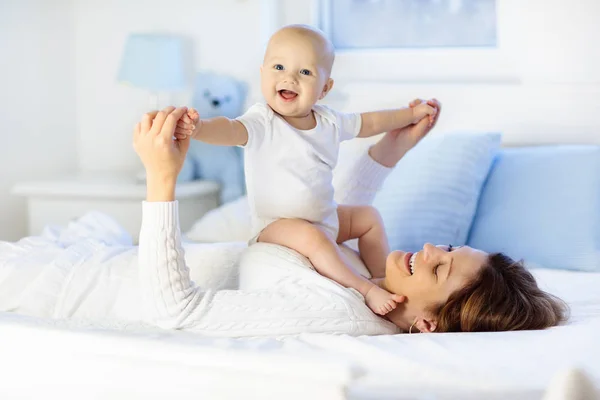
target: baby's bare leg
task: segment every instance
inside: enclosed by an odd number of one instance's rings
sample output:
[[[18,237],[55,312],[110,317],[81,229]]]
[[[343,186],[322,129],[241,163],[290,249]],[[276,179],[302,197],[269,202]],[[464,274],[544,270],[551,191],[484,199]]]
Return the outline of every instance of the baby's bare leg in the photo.
[[[334,240],[330,238],[317,226],[307,221],[299,219],[281,219],[268,225],[261,233],[257,241],[282,245],[297,251],[309,259],[319,273],[337,282],[346,287],[352,287],[365,296],[373,285],[369,280],[354,272],[344,261],[343,255]]]
[[[344,286],[356,289],[365,297],[366,303],[376,314],[384,315],[396,308],[397,302],[401,301],[400,296],[390,293],[376,285],[356,272],[344,262],[344,257],[335,241],[329,237],[318,227],[304,220],[296,219],[281,219],[267,226],[260,234],[258,241],[282,245],[295,250],[307,257],[319,273],[335,281]]]
[[[348,240],[358,238],[359,249],[360,255],[373,278],[383,278],[385,274],[386,259],[390,251],[388,241],[383,222],[379,213],[374,207],[368,206],[350,206],[338,205],[339,231],[337,242],[342,243]]]

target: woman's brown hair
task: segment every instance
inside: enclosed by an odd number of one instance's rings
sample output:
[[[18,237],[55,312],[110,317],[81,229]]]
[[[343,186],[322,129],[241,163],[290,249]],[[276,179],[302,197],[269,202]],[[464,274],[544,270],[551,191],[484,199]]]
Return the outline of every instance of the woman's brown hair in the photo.
[[[541,329],[557,325],[568,318],[568,307],[562,300],[540,289],[531,273],[524,267],[523,262],[517,262],[502,253],[489,254],[488,261],[474,280],[464,288],[452,294],[446,303],[434,308],[432,312],[437,321],[436,332],[472,332],[495,331],[530,330]]]

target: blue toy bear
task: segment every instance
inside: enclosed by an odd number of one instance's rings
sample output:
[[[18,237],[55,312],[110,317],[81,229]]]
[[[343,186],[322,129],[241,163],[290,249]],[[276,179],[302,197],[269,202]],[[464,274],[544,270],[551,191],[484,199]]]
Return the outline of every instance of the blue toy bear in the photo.
[[[245,193],[243,158],[243,150],[237,147],[217,146],[204,143],[196,140],[192,140],[183,168],[179,176],[179,181],[187,181],[199,179],[213,180],[221,184],[221,202],[225,203],[237,199]],[[247,85],[230,77],[209,72],[201,72],[196,77],[193,97],[190,105],[198,111],[201,119],[223,116],[230,118],[235,118],[242,114],[247,93]]]

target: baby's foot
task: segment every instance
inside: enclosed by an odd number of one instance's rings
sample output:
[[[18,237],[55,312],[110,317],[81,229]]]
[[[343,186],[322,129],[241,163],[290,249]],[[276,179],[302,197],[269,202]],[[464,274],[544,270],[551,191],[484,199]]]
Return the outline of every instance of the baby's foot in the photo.
[[[381,315],[385,315],[397,307],[397,300],[400,300],[400,296],[390,293],[376,285],[373,285],[366,294],[365,298],[367,306],[375,313]]]

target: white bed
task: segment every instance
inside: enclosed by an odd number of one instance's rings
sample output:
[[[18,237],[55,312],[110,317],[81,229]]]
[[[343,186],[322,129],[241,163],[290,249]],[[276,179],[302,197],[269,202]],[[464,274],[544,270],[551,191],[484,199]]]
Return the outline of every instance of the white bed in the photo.
[[[81,315],[76,319],[50,319],[0,312],[0,399],[40,397],[70,399],[200,398],[399,399],[407,398],[432,399],[506,398],[517,399],[542,398],[552,383],[557,384],[562,374],[572,368],[580,368],[600,387],[600,273],[569,272],[537,269],[534,273],[543,287],[567,301],[571,307],[571,319],[567,325],[541,331],[493,333],[406,335],[359,337],[307,334],[296,337],[228,339],[202,337],[193,334],[113,321],[91,322]],[[131,259],[132,251],[128,246],[115,246],[115,256],[106,262],[105,269],[111,274],[120,274],[118,266]],[[28,290],[48,297],[50,303],[54,294],[32,284]],[[93,217],[79,228],[85,230],[87,235],[93,234]],[[133,301],[125,292],[118,301]],[[98,283],[109,275],[97,273]],[[186,254],[189,261],[200,255]]]

